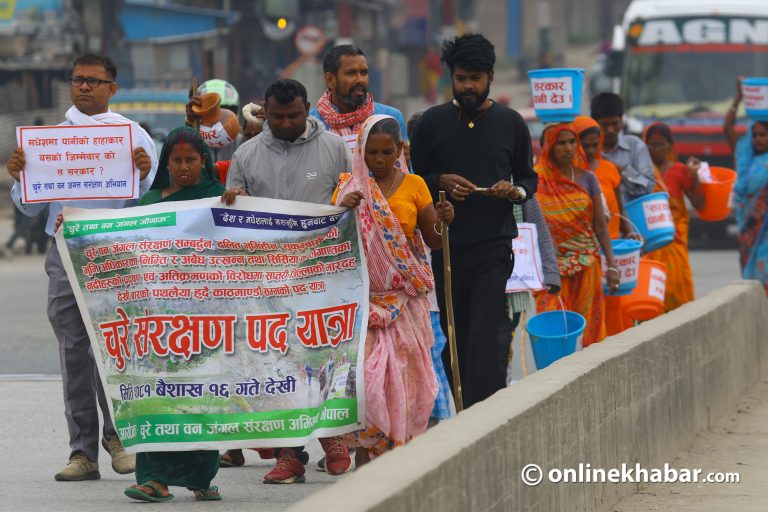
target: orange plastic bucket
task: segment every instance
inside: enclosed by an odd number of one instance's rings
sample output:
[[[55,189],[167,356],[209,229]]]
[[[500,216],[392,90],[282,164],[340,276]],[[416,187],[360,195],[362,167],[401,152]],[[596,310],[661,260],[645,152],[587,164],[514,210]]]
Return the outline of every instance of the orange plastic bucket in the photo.
[[[666,264],[646,258],[641,258],[637,285],[631,294],[621,297],[621,308],[624,316],[629,319],[643,321],[652,319],[664,313],[664,300],[666,288],[667,270]]]
[[[730,196],[737,177],[737,173],[730,169],[722,167],[710,167],[711,174],[714,181],[711,183],[701,183],[701,188],[705,198],[705,204],[703,209],[697,212],[701,220],[712,222],[720,221],[726,219],[729,215],[731,211],[730,205]]]

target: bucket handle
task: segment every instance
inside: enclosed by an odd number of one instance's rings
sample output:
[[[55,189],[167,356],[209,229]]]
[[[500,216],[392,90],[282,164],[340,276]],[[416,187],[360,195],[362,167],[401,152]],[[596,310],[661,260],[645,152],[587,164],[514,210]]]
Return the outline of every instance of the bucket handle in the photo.
[[[558,293],[557,297],[563,314],[564,319],[565,335],[567,335],[569,331],[568,332],[567,319],[566,310],[562,299],[560,295]]]
[[[528,372],[526,356],[527,334],[527,329],[523,328],[521,331],[521,367],[524,377],[528,377]],[[522,312],[521,313],[521,318],[520,325],[526,326],[527,322],[527,310]]]
[[[644,245],[646,240],[642,237],[641,232],[636,224],[630,219],[620,214],[616,214],[619,218],[623,219],[630,223],[630,224],[634,230],[635,234],[637,234],[642,239],[640,240]]]

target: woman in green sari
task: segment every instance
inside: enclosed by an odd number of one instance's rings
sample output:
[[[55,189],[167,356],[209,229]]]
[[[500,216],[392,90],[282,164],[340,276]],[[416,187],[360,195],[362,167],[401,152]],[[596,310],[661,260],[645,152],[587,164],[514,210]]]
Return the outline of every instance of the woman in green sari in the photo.
[[[164,144],[160,157],[158,171],[150,190],[139,201],[140,206],[169,201],[181,201],[221,196],[225,189],[214,176],[211,155],[198,133],[193,128],[181,127],[170,132]],[[221,500],[218,488],[210,485],[219,468],[219,453],[215,449],[183,452],[145,452],[137,454],[135,471],[137,484],[127,488],[124,493],[129,497],[141,501],[161,502],[173,500],[173,495],[169,493],[169,486],[185,487],[193,491],[197,500]]]

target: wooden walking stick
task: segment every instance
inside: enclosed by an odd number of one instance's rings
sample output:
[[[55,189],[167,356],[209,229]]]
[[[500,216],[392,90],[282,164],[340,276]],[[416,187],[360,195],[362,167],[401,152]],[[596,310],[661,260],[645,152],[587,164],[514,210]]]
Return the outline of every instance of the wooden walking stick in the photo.
[[[452,297],[451,274],[449,239],[448,224],[441,220],[441,230],[443,259],[445,302],[448,330],[448,337],[453,386],[454,399],[457,412],[461,412],[463,408],[462,388],[460,378],[459,365],[455,335],[455,327]],[[446,200],[445,190],[439,192],[439,199],[441,203]]]

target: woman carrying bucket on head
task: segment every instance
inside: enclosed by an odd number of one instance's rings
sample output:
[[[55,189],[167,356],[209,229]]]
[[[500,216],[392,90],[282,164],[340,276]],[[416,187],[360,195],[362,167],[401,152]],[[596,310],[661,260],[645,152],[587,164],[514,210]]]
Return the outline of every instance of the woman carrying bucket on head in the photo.
[[[562,123],[548,127],[544,134],[544,143],[539,162],[535,168],[539,175],[539,187],[537,198],[547,221],[557,252],[557,259],[561,277],[561,296],[565,309],[581,314],[587,322],[582,343],[585,347],[606,337],[604,316],[605,310],[599,249],[603,249],[608,267],[606,278],[610,290],[617,290],[620,279],[619,272],[616,267],[602,205],[600,186],[595,175],[587,170],[589,166],[577,140],[576,130],[572,124]],[[537,293],[536,298],[538,312],[561,309],[560,299],[547,293]]]
[[[768,295],[768,120],[756,120],[751,123],[747,134],[739,138],[734,126],[737,111],[742,98],[741,78],[737,82],[737,90],[734,101],[727,114],[724,129],[729,144],[734,154],[738,176],[734,190],[735,203],[734,210],[739,231],[738,238],[742,278],[761,280]]]
[[[653,162],[656,179],[655,192],[667,191],[675,232],[672,243],[647,254],[648,258],[665,264],[667,268],[667,277],[665,297],[665,312],[671,311],[694,299],[694,287],[688,252],[689,214],[684,199],[686,195],[696,210],[703,209],[705,200],[698,177],[699,161],[691,156],[685,165],[678,161],[674,151],[672,133],[666,124],[658,122],[652,124],[646,129],[644,138]]]

